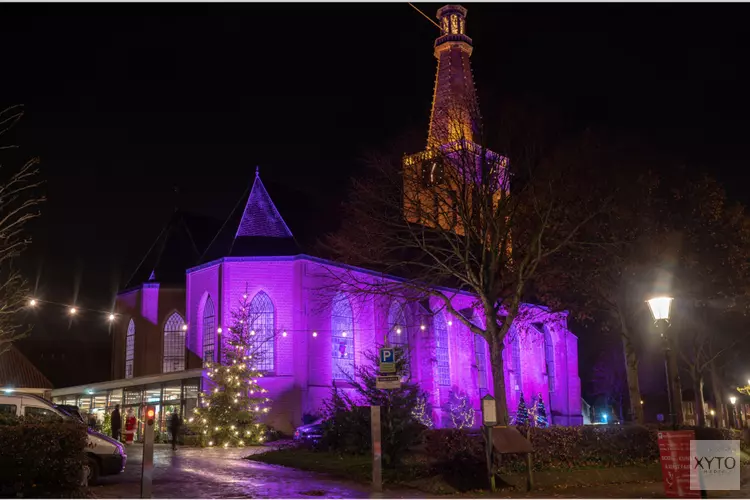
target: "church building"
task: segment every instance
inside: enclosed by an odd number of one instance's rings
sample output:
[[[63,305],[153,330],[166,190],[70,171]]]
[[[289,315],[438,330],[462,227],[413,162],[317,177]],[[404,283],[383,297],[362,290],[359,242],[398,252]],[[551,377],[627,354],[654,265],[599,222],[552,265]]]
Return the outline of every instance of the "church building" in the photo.
[[[127,289],[118,294],[116,310],[120,319],[113,335],[112,381],[82,387],[53,390],[54,400],[75,405],[113,407],[115,402],[138,411],[145,404],[158,404],[161,425],[172,407],[187,413],[197,404],[197,394],[206,384],[205,364],[220,362],[225,343],[222,333],[232,322],[232,312],[246,296],[259,337],[267,338],[257,362],[264,375],[262,384],[272,402],[266,423],[287,434],[302,424],[303,415],[317,413],[334,386],[347,390],[346,376],[355,365],[366,363],[366,355],[382,344],[407,347],[410,375],[428,395],[437,427],[451,426],[447,405],[454,395],[466,395],[478,413],[477,426],[481,421],[480,397],[493,392],[489,345],[432,301],[417,302],[388,297],[364,297],[344,288],[336,289],[336,273],[352,273],[364,280],[384,277],[366,269],[358,269],[302,253],[282,215],[284,206],[276,207],[257,170],[241,217],[226,242],[212,222],[177,212]],[[505,395],[512,416],[522,394],[528,403],[538,395],[542,397],[553,425],[582,425],[577,337],[568,329],[566,312],[549,313],[542,307],[523,305],[536,313],[534,321],[515,323],[504,352]],[[438,61],[428,148],[449,140],[437,128],[443,103],[458,93],[475,97],[470,64],[472,41],[466,34],[466,9],[452,4],[437,11],[443,34],[435,41],[435,55]],[[456,311],[481,317],[474,295],[457,291],[452,301]]]

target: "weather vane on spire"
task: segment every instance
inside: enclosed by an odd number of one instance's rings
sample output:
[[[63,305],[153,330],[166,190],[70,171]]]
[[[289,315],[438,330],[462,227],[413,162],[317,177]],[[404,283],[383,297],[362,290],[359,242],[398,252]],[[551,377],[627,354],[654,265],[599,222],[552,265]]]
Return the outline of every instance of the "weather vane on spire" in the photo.
[[[259,176],[259,166],[256,166],[256,172],[255,170],[256,178],[260,177]]]

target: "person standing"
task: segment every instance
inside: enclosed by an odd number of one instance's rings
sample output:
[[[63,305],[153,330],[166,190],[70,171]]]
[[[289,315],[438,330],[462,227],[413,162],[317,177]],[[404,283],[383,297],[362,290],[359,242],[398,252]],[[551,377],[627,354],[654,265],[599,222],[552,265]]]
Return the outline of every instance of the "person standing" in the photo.
[[[170,425],[170,429],[172,441],[172,449],[176,451],[177,439],[181,425],[181,420],[179,414],[176,409],[171,416]]]
[[[137,420],[134,414],[133,408],[129,408],[128,411],[125,423],[125,430],[126,444],[131,445],[134,439],[136,428]]]
[[[117,404],[114,410],[111,415],[111,436],[116,440],[120,441],[120,436],[122,424],[122,420],[119,409],[121,405]]]

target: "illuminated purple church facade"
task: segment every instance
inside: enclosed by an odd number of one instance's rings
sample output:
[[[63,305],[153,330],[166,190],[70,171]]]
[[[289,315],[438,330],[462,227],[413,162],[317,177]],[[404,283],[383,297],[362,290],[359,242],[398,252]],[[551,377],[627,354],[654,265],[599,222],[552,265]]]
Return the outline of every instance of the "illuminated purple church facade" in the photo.
[[[301,425],[304,413],[315,414],[330,395],[332,384],[346,390],[345,374],[356,364],[366,363],[365,355],[384,343],[409,346],[411,375],[429,395],[436,426],[451,426],[447,406],[452,394],[466,394],[477,411],[476,423],[481,422],[480,397],[494,391],[487,341],[471,333],[462,323],[445,312],[438,304],[359,295],[336,285],[336,273],[353,273],[363,280],[375,279],[375,273],[302,254],[257,171],[245,207],[220,255],[200,251],[212,245],[210,236],[201,244],[195,222],[176,214],[171,226],[173,243],[159,243],[166,255],[169,245],[197,250],[186,262],[158,256],[117,298],[117,313],[126,319],[113,334],[113,382],[99,384],[111,394],[121,386],[123,405],[158,400],[167,408],[170,389],[185,412],[195,405],[205,362],[218,362],[224,349],[222,331],[231,325],[231,312],[247,293],[258,330],[274,339],[266,343],[258,364],[266,373],[262,383],[273,403],[266,422],[286,433]],[[540,307],[525,305],[533,320],[515,323],[503,354],[508,408],[512,417],[522,393],[528,404],[541,393],[553,425],[582,425],[577,337],[568,330],[566,312],[549,313]],[[449,5],[438,13],[444,33],[436,42],[435,54],[438,59],[430,137],[433,142],[441,139],[433,130],[445,100],[459,92],[474,96],[470,65],[471,41],[465,34],[465,8]],[[482,321],[474,296],[456,292],[452,306],[464,315]],[[77,390],[61,391],[60,401]],[[132,396],[137,385],[140,396]],[[168,283],[167,274],[176,277]]]

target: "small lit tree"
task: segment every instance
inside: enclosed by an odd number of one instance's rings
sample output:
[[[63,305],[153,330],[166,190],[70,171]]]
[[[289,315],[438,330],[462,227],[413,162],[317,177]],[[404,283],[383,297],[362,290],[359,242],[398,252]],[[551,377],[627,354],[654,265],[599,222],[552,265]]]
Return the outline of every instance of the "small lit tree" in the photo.
[[[547,417],[546,410],[541,392],[538,396],[534,409],[535,425],[538,427],[545,428],[549,426]]]
[[[431,417],[431,411],[428,403],[426,397],[418,397],[414,407],[412,411],[412,415],[415,420],[426,427],[431,429],[435,426]]]
[[[515,425],[519,426],[523,426],[528,425],[529,421],[529,412],[527,407],[522,393],[521,392],[519,402],[515,418]]]
[[[258,315],[253,312],[247,294],[243,294],[237,309],[231,310],[232,326],[226,329],[224,345],[225,351],[219,364],[206,363],[207,375],[213,387],[206,393],[202,392],[198,407],[188,422],[202,437],[202,443],[209,446],[239,447],[264,441],[266,429],[259,421],[260,417],[269,412],[270,399],[264,396],[268,391],[260,386],[258,382],[263,375],[256,365],[266,353],[267,342],[274,342],[275,334],[265,328]]]
[[[468,396],[464,393],[453,393],[449,405],[449,413],[454,427],[458,429],[473,427],[475,420],[475,410],[470,404]]]

